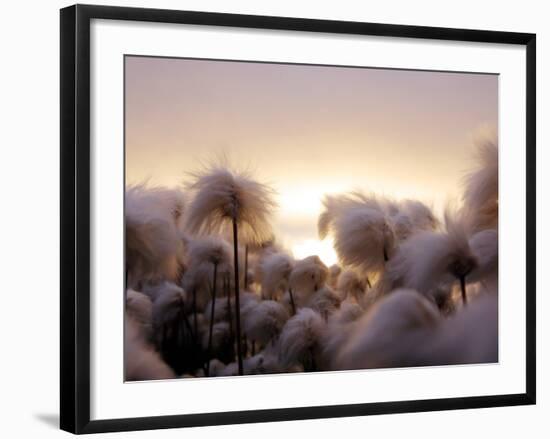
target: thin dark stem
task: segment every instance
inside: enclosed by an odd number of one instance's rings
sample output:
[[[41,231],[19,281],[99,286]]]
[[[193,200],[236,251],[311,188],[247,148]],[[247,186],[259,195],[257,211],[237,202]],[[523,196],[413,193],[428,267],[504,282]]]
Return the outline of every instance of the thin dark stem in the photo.
[[[193,345],[196,346],[197,344],[196,336],[193,331],[190,323],[185,312],[183,312],[183,316],[182,318],[184,322],[184,324],[188,332],[190,333]]]
[[[296,308],[294,299],[293,295],[292,290],[293,289],[289,288],[289,294],[292,310],[292,315],[295,315],[296,313]]]
[[[183,274],[185,270],[184,267],[184,265],[180,263],[178,263],[178,268],[176,276],[176,282],[178,285],[181,284]]]
[[[225,276],[224,280],[225,284],[225,292],[227,299],[227,316],[229,324],[229,331],[231,343],[233,344],[234,337],[233,328],[233,322],[231,304],[231,292],[229,278]]]
[[[389,260],[386,247],[384,245],[383,252],[384,262],[387,262]]]
[[[241,333],[240,310],[240,300],[238,256],[238,231],[236,218],[233,218],[233,233],[234,255],[234,262],[235,284],[235,306],[236,310],[235,315],[236,327],[237,349],[238,371],[238,375],[243,375],[243,364],[241,340]]]
[[[194,287],[192,293],[192,297],[193,317],[193,329],[195,334],[198,334],[197,313],[197,305],[196,301],[197,297],[196,287]]]
[[[244,351],[242,352],[243,356],[243,358],[247,358],[248,356],[248,350],[249,346],[248,339],[246,333],[243,333],[242,335],[243,345]]]
[[[465,281],[465,276],[461,276],[459,277],[460,283],[462,296],[463,304],[466,305],[467,303],[467,299]]]
[[[208,350],[208,356],[206,372],[206,376],[209,376],[209,372],[210,362],[212,355],[212,338],[214,319],[215,308],[216,296],[217,270],[218,264],[214,263],[212,290],[212,301],[210,318],[209,327]]]
[[[372,287],[370,280],[369,279],[367,275],[366,277],[366,283],[369,289],[373,288]]]
[[[310,372],[314,372],[317,371],[317,367],[314,354],[313,347],[310,347],[309,351],[311,356]]]
[[[244,286],[245,292],[248,288],[248,256],[249,250],[248,245],[245,245],[245,252],[244,271]]]
[[[196,287],[194,287],[192,291],[192,301],[193,323],[193,327],[192,334],[194,334],[193,339],[194,351],[194,355],[201,356],[199,344],[198,324],[197,321],[197,307],[196,300],[197,296],[196,291]],[[206,377],[206,369],[203,362],[203,369]]]

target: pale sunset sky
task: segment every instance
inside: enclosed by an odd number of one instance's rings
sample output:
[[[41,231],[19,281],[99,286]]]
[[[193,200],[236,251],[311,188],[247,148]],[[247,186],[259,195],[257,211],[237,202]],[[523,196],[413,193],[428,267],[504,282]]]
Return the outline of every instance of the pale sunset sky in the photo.
[[[125,57],[126,183],[130,184],[148,181],[151,185],[178,186],[186,179],[186,173],[199,169],[200,164],[223,154],[238,167],[251,169],[258,180],[269,184],[276,190],[279,209],[274,214],[275,233],[280,241],[299,258],[316,252],[329,264],[336,261],[329,243],[318,243],[316,225],[323,194],[360,189],[399,198],[417,198],[433,206],[437,213],[446,201],[460,197],[462,176],[473,166],[473,141],[485,131],[496,131],[498,120],[498,75],[395,70],[140,57]]]

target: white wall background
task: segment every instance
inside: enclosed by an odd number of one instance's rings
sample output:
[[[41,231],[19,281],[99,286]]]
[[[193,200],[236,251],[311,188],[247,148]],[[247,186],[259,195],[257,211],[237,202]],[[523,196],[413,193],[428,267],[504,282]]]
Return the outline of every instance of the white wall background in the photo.
[[[59,18],[58,9],[71,3],[56,0],[3,3],[0,30],[1,65],[0,72],[0,146],[2,153],[0,164],[1,235],[0,242],[2,306],[0,316],[1,351],[0,370],[0,431],[3,437],[56,437],[66,434],[57,430],[58,414],[58,377],[59,195],[59,120],[58,116],[59,94]],[[550,186],[550,174],[542,171],[550,165],[548,152],[541,146],[548,143],[549,129],[543,123],[549,119],[550,87],[546,79],[550,77],[550,30],[545,2],[533,0],[514,2],[463,0],[457,3],[427,0],[377,2],[272,0],[260,2],[249,0],[113,1],[103,0],[102,4],[289,16],[452,27],[477,28],[537,33],[538,57],[538,116],[538,273],[538,406],[307,421],[132,433],[124,434],[133,437],[184,437],[195,438],[234,437],[276,438],[312,434],[321,437],[354,436],[377,437],[469,438],[486,436],[543,438],[549,436],[550,381],[547,377],[550,324],[542,318],[549,305],[544,293],[550,286],[542,276],[548,264],[544,249],[550,242],[550,236],[542,226],[550,216],[545,187]]]

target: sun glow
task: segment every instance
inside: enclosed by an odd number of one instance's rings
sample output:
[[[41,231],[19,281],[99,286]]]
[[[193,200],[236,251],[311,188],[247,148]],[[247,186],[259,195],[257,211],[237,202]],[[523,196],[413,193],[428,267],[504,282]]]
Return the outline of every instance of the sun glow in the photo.
[[[325,265],[330,266],[338,262],[338,258],[334,249],[332,240],[327,239],[322,241],[316,240],[305,240],[294,245],[292,249],[293,256],[297,259],[301,259],[313,255],[317,255],[322,260]]]
[[[336,194],[353,188],[352,184],[345,181],[337,181],[339,180],[327,181],[327,177],[320,181],[316,181],[310,175],[307,179],[294,177],[291,184],[281,184],[277,188],[279,207],[282,214],[287,215],[310,216],[312,215],[317,216],[320,212],[322,208],[322,198],[327,194]]]

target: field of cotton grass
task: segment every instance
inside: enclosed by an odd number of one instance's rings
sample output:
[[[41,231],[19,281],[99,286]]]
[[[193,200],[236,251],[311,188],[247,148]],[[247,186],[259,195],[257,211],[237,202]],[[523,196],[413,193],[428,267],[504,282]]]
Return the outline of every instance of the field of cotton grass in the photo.
[[[125,201],[126,254],[125,380],[144,380],[378,368],[498,362],[498,142],[486,140],[476,147],[477,166],[464,176],[461,199],[454,201],[439,218],[428,205],[413,199],[400,200],[358,190],[325,196],[318,222],[319,239],[332,239],[339,263],[328,268],[315,253],[298,261],[281,245],[270,224],[276,207],[274,191],[254,176],[221,164],[205,167],[193,173],[180,188],[151,187],[145,184],[126,187]]]

